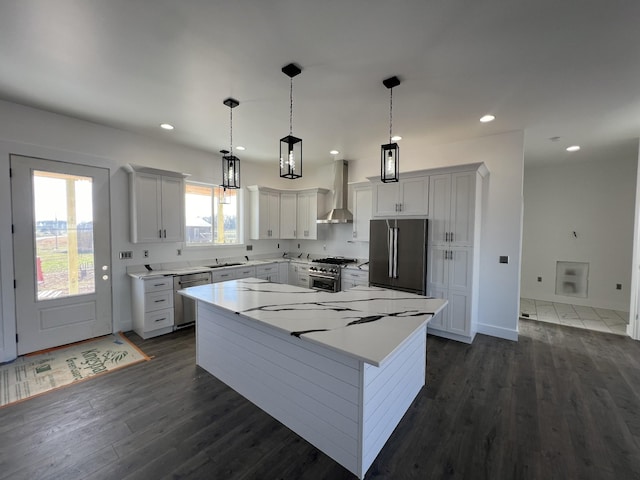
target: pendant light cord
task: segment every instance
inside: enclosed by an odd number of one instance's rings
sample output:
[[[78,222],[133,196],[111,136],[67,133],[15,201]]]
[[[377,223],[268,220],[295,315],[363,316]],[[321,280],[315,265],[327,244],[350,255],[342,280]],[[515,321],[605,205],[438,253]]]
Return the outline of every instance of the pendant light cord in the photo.
[[[233,154],[233,108],[230,107],[230,152],[232,156]]]
[[[393,95],[393,88],[390,88],[390,119],[389,138],[389,143],[392,143],[391,138],[392,140],[392,117],[393,99],[392,101]]]
[[[292,122],[293,102],[293,79],[291,76],[290,81],[290,137],[292,134]]]

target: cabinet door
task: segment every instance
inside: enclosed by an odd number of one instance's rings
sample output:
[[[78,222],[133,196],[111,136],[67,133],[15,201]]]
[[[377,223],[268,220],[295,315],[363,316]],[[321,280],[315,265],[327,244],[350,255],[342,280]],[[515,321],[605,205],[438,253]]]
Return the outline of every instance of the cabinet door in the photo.
[[[473,242],[475,215],[475,194],[476,172],[459,173],[452,174],[451,188],[451,217],[449,229],[451,238],[449,240],[453,246],[472,246]]]
[[[251,214],[257,217],[258,233],[257,237],[253,231],[253,238],[265,239],[270,238],[271,229],[270,228],[270,217],[269,213],[270,203],[270,193],[261,191],[258,194],[257,211],[252,211]]]
[[[268,238],[273,238],[277,239],[280,235],[280,195],[276,193],[268,193],[268,213],[269,233]]]
[[[448,328],[449,320],[449,305],[446,305],[443,310],[429,321],[428,327],[442,330],[446,330]],[[431,287],[427,295],[433,298],[448,299],[447,290],[435,287]]]
[[[181,178],[169,177],[162,177],[161,182],[161,207],[162,229],[162,240],[169,242],[182,242],[184,239],[184,183]]]
[[[297,215],[297,195],[294,193],[280,193],[280,239],[292,239],[296,238],[297,232],[296,233]]]
[[[428,178],[413,178],[401,180],[399,184],[398,215],[428,215]]]
[[[372,215],[372,192],[371,187],[355,187],[353,191],[353,212],[354,217],[353,222],[353,238],[360,241],[369,241],[369,225]]]
[[[373,216],[396,216],[398,213],[398,209],[399,185],[396,183],[388,184],[381,183],[373,185]]]
[[[449,324],[447,330],[452,333],[458,334],[464,336],[470,335],[470,293],[461,292],[450,290],[448,296],[449,305],[448,303],[449,314],[448,319]]]
[[[310,198],[308,194],[297,194],[297,238],[302,239],[308,238],[309,230],[309,220]]]
[[[429,248],[429,258],[427,271],[428,281],[428,290],[435,289],[445,289],[448,287],[449,277],[449,249],[445,246],[440,246],[436,245]]]
[[[449,174],[431,176],[429,180],[429,243],[432,245],[447,245],[449,226],[451,186],[451,175]]]
[[[450,289],[462,291],[470,292],[472,287],[472,271],[473,267],[472,258],[473,254],[471,249],[467,248],[452,248],[449,250],[448,271],[448,285]]]
[[[161,234],[161,224],[160,211],[161,191],[159,183],[160,181],[157,175],[138,173],[134,173],[131,178],[132,183],[131,200],[134,204],[131,214],[133,215],[131,223],[131,238],[133,243],[150,243],[162,241]]]

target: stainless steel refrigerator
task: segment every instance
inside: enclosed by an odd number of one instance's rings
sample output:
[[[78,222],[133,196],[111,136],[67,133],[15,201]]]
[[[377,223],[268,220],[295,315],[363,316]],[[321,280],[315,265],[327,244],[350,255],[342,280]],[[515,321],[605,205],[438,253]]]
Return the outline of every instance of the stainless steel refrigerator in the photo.
[[[369,281],[372,286],[376,286],[426,295],[427,253],[427,237],[428,221],[424,219],[384,219],[370,221],[369,274]]]

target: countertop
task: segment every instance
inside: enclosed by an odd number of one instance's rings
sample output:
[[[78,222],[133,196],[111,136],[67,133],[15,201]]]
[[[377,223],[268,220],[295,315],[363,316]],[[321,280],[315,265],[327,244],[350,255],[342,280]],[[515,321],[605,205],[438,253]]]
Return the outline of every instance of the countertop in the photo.
[[[127,272],[130,277],[141,279],[147,279],[160,277],[221,270],[225,269],[240,268],[247,266],[256,266],[271,263],[290,262],[311,264],[313,260],[302,257],[300,258],[294,256],[266,258],[237,262],[233,260],[219,262],[222,263],[241,263],[241,265],[236,265],[224,267],[218,267],[212,268],[205,265],[214,265],[216,260],[204,261],[198,261],[199,265],[194,265],[186,263],[181,265],[155,264],[152,271],[147,271],[143,266],[135,267],[130,267]],[[368,271],[368,262],[365,260],[343,266],[346,269],[354,269],[360,271]]]
[[[179,293],[218,307],[285,332],[306,341],[312,342],[348,355],[378,367],[417,330],[443,309],[447,301],[398,291],[372,287],[358,287],[338,293],[322,292],[285,284],[276,284],[253,278],[249,278],[187,288]]]

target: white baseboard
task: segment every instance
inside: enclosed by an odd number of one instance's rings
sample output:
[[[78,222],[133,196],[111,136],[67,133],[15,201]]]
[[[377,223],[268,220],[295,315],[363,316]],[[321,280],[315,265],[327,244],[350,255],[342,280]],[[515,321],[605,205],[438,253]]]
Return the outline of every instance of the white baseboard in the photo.
[[[495,337],[509,340],[514,341],[518,341],[518,331],[516,330],[499,327],[483,324],[478,324],[478,328],[477,332],[483,334]]]

